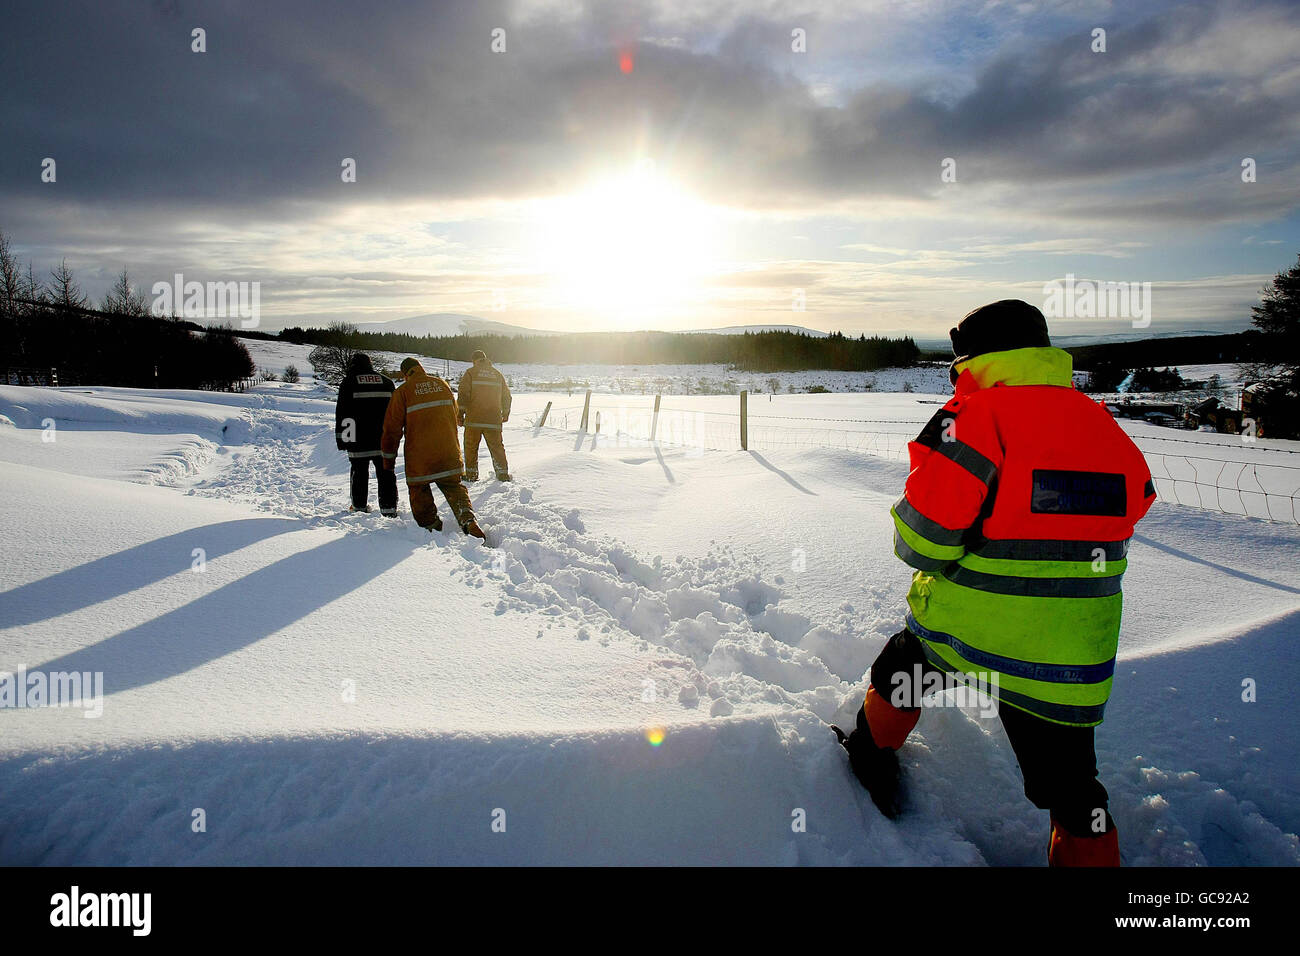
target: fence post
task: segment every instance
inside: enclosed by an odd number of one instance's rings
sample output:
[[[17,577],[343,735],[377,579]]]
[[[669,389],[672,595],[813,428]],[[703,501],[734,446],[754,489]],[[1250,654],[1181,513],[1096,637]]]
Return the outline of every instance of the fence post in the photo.
[[[538,429],[544,427],[548,416],[552,406],[552,402],[548,401],[537,425]]]
[[[649,438],[651,442],[655,441],[657,429],[657,421],[659,416],[661,395],[656,394],[654,402],[654,407],[652,421]]]
[[[600,430],[601,420],[601,414],[599,409],[596,414],[595,423],[595,434],[599,434]]]
[[[740,394],[740,434],[741,450],[748,450],[747,421],[747,405],[748,391],[742,390]]]
[[[579,430],[585,433],[588,429],[590,403],[591,397],[591,392],[588,388],[586,392],[582,417]]]

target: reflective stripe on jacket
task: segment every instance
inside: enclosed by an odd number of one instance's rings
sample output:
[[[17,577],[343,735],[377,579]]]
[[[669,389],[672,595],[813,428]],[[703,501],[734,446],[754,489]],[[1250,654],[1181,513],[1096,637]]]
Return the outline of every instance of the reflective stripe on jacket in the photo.
[[[1131,534],[1156,497],[1144,456],[1103,407],[1072,388],[1070,355],[1056,348],[1028,348],[980,355],[960,365],[954,396],[909,445],[911,469],[903,496],[893,508],[896,555],[916,569],[908,596],[908,625],[921,640],[929,661],[944,671],[996,676],[999,701],[1057,723],[1084,726],[1100,724],[1112,683],[1122,607],[1121,583]]]
[[[387,408],[394,389],[393,381],[378,373],[371,372],[346,376],[340,384],[336,407],[335,437],[351,457],[367,457],[379,455],[380,440]]]
[[[500,430],[503,418],[509,417],[512,400],[511,392],[502,373],[491,364],[485,363],[481,366],[475,365],[466,370],[459,382],[459,404],[464,413],[466,426],[489,430]]]
[[[447,382],[418,369],[415,374],[396,389],[388,406],[382,435],[381,450],[385,458],[395,459],[399,445],[405,433],[405,479],[408,485],[423,484],[461,475],[463,467],[457,429],[457,401]]]

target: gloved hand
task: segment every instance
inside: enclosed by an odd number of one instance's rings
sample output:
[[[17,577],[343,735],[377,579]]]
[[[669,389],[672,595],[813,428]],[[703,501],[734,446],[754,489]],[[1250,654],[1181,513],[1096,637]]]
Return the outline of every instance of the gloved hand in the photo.
[[[460,426],[464,426],[466,420],[466,416],[464,412],[460,412],[458,419],[458,423]]]
[[[509,421],[509,417],[510,416],[506,415],[502,415],[502,422],[503,424]]]

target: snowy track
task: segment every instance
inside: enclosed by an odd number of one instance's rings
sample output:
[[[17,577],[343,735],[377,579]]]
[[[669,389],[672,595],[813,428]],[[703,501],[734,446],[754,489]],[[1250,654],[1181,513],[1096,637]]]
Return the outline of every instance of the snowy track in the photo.
[[[330,404],[311,389],[269,386],[248,396],[3,389],[0,464],[6,483],[5,525],[30,544],[0,577],[1,669],[103,671],[108,698],[98,720],[67,709],[2,710],[0,857],[4,862],[383,863],[503,862],[1041,864],[1047,816],[1024,801],[1014,758],[997,722],[951,707],[929,709],[903,756],[910,780],[909,815],[890,825],[864,799],[823,721],[849,722],[871,660],[898,625],[908,574],[892,556],[888,512],[906,473],[901,463],[832,451],[704,453],[507,426],[515,483],[477,482],[471,495],[495,548],[450,531],[430,535],[402,518],[346,514],[346,461],[333,447]],[[1117,688],[1097,745],[1127,863],[1300,863],[1294,644],[1300,612],[1300,530],[1158,504],[1133,549]],[[44,418],[57,419],[58,441],[40,442]],[[1258,683],[1258,701],[1242,701],[1243,679]],[[196,807],[209,819],[206,833],[190,829]],[[505,834],[490,828],[497,809],[509,819]]]

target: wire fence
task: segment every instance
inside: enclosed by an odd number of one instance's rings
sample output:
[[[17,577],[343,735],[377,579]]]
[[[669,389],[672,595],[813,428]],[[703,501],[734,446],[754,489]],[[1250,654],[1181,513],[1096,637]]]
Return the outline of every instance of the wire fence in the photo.
[[[1239,458],[1217,458],[1170,452],[1151,446],[1171,442],[1211,448],[1217,445],[1188,438],[1133,438],[1147,459],[1160,500],[1254,518],[1300,524],[1300,465],[1248,459],[1251,455],[1300,454],[1289,449],[1244,445]],[[754,450],[836,449],[906,462],[908,445],[925,421],[747,414],[747,449]],[[652,409],[594,400],[588,409],[587,434],[613,442],[643,445],[651,442],[694,449],[733,451],[741,447],[741,413],[662,405],[656,417]],[[544,427],[567,431],[581,430],[583,404],[550,409]],[[876,424],[879,428],[844,427]],[[541,412],[530,421],[536,428]]]
[[[1296,507],[1300,496],[1300,467],[1235,460],[1202,458],[1188,455],[1174,455],[1142,449],[1150,467],[1159,498],[1222,512],[1277,521],[1300,523],[1300,511]]]

